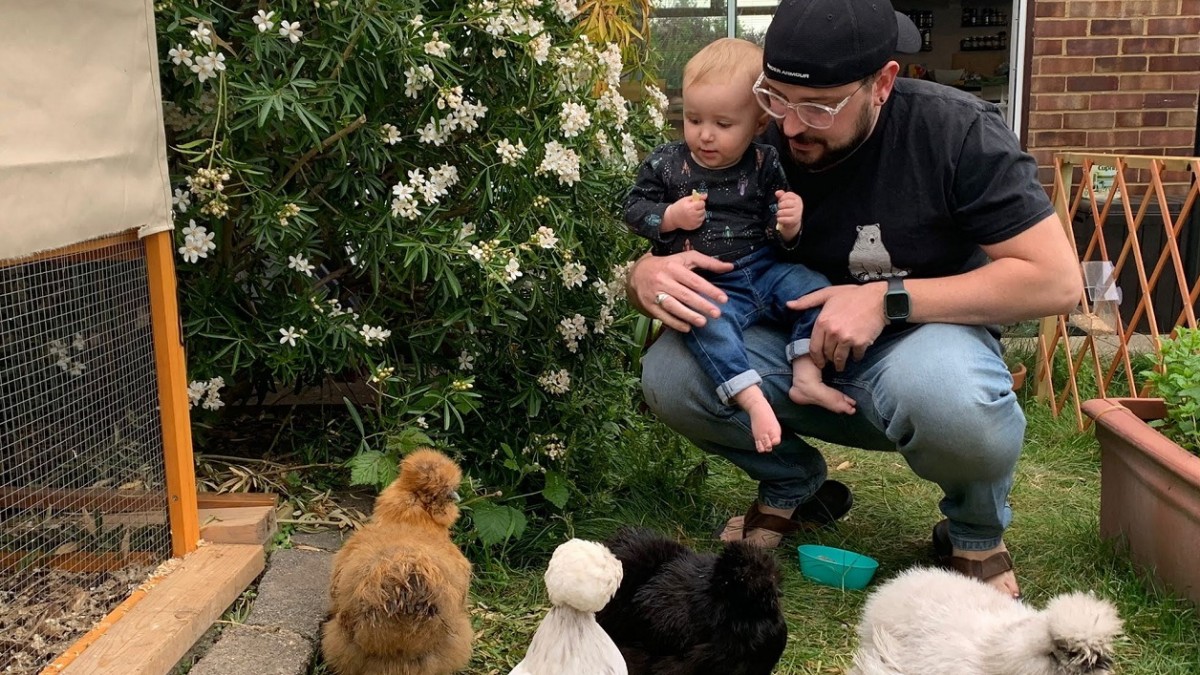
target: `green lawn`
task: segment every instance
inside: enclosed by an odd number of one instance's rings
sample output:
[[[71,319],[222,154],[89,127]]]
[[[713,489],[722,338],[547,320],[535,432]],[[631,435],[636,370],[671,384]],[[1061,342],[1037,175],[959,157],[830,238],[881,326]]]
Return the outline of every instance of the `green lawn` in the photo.
[[[1072,419],[1052,419],[1045,407],[1026,401],[1029,432],[1012,499],[1016,519],[1007,539],[1027,601],[1041,607],[1051,595],[1068,590],[1090,590],[1117,603],[1128,632],[1118,651],[1119,672],[1128,675],[1200,673],[1200,619],[1195,608],[1155,588],[1136,573],[1126,558],[1098,537],[1099,475],[1098,449],[1090,434],[1075,433]],[[882,563],[875,584],[910,566],[926,562],[930,527],[939,519],[936,488],[914,478],[897,454],[866,453],[833,446],[826,449],[832,476],[852,485],[857,502],[849,517],[834,530],[803,535],[785,543],[778,553],[785,575],[783,594],[791,638],[776,674],[837,674],[850,663],[856,642],[854,627],[866,592],[845,592],[808,583],[799,572],[794,546],[803,542],[828,544],[867,553]],[[600,539],[621,523],[639,522],[660,528],[698,547],[712,547],[711,532],[726,516],[744,509],[753,495],[753,485],[725,463],[689,450],[684,458],[660,458],[671,470],[651,469],[635,472],[610,516],[577,520],[576,536]],[[477,564],[473,595],[476,607],[477,645],[471,675],[506,674],[521,658],[546,608],[540,568],[513,570],[496,563]],[[676,452],[651,443],[656,452]]]

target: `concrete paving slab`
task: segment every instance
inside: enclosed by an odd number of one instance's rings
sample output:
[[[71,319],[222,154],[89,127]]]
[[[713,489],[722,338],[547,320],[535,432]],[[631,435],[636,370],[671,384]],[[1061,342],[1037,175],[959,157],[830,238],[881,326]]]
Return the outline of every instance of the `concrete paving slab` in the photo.
[[[303,636],[287,630],[239,625],[226,629],[217,642],[190,671],[188,675],[302,675],[306,672],[314,652],[314,644]]]
[[[337,552],[341,548],[343,541],[351,535],[349,530],[329,529],[311,533],[293,532],[290,537],[293,546],[300,545],[313,547],[332,552]]]
[[[333,554],[325,551],[310,551],[291,549],[283,549],[272,552],[267,570],[261,581],[246,624],[254,626],[271,626],[285,629],[312,640],[319,640],[320,623],[324,620],[328,610],[329,581],[332,567]]]

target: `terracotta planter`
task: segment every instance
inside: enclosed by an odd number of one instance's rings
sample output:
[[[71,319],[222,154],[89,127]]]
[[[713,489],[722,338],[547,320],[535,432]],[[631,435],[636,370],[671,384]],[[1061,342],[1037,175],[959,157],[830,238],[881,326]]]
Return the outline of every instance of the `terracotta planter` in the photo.
[[[1117,538],[1127,545],[1134,562],[1183,596],[1200,604],[1200,458],[1186,451],[1145,422],[1166,416],[1162,399],[1095,399],[1083,403],[1083,411],[1095,421],[1095,433],[1101,448],[1101,504],[1100,531],[1103,538]]]
[[[1024,363],[1018,363],[1009,367],[1013,382],[1012,389],[1015,392],[1020,390],[1025,382],[1027,373],[1027,369]]]

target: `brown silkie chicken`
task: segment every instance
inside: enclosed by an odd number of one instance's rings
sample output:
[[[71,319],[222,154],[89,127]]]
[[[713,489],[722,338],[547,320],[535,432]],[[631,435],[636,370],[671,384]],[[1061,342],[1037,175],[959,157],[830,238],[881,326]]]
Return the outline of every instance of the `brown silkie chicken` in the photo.
[[[378,496],[370,523],[346,541],[334,562],[331,584],[330,620],[325,623],[322,645],[326,661],[338,675],[445,675],[464,669],[470,659],[473,634],[466,605],[471,565],[451,540],[449,529],[459,516],[457,488],[461,481],[461,472],[455,463],[439,452],[422,448],[403,460],[399,477]]]

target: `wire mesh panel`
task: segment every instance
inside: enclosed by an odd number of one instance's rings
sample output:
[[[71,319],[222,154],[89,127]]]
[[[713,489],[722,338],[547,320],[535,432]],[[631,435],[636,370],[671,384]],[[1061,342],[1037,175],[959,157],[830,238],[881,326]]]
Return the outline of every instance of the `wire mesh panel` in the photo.
[[[164,462],[144,245],[131,233],[18,262],[0,263],[0,672],[35,673],[122,601],[156,564],[170,557],[171,543],[164,478]]]

